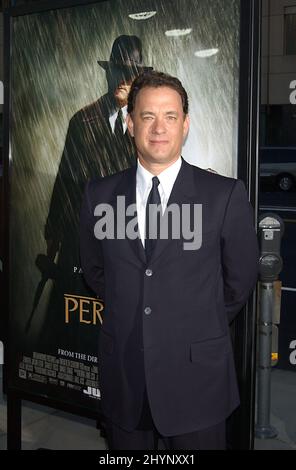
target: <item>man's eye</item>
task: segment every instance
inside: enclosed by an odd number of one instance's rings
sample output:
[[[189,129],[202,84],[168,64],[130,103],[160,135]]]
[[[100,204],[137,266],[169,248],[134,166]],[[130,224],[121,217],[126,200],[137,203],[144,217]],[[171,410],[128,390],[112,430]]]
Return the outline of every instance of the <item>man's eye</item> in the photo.
[[[175,121],[177,119],[176,116],[168,116],[168,120],[173,121]]]
[[[144,116],[143,119],[145,121],[149,121],[153,119],[153,117],[151,116]]]

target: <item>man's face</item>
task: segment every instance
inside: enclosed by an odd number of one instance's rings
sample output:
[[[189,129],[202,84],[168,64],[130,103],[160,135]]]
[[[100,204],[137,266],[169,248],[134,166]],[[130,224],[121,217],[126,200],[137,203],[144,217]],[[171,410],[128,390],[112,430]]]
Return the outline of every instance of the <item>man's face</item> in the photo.
[[[151,87],[146,87],[140,90],[136,98],[134,109],[132,115],[128,115],[127,120],[128,128],[131,135],[134,136],[139,158],[148,164],[169,164],[174,162],[181,154],[183,142],[187,134],[189,127],[189,119],[188,115],[184,116],[181,98],[177,91],[169,87],[163,86],[157,88]]]
[[[121,107],[126,105],[128,96],[134,76],[132,76],[132,72],[127,69],[122,68],[114,66],[110,69],[107,75],[108,87],[110,92],[112,92],[117,104]]]
[[[133,80],[131,79],[128,81],[124,81],[124,80],[120,83],[118,85],[114,92],[114,96],[116,100],[116,101],[120,107],[124,106],[127,104],[128,96],[131,86]]]

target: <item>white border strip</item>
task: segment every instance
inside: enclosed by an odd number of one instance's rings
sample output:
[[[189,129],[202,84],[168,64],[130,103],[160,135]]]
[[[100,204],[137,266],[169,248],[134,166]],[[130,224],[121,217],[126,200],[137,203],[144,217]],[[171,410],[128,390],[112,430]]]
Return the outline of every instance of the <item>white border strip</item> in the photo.
[[[271,211],[289,212],[296,212],[296,207],[289,207],[271,206],[264,206],[264,205],[259,207],[260,210]]]

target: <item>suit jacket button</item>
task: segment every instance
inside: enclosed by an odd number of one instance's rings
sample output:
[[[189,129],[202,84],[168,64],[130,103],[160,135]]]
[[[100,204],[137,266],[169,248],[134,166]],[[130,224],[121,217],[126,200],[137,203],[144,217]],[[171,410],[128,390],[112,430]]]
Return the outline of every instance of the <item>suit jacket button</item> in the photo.
[[[148,315],[151,314],[152,310],[150,307],[145,307],[144,312],[147,316]]]
[[[145,273],[147,277],[148,275],[148,277],[152,276],[153,272],[151,269],[146,269]]]

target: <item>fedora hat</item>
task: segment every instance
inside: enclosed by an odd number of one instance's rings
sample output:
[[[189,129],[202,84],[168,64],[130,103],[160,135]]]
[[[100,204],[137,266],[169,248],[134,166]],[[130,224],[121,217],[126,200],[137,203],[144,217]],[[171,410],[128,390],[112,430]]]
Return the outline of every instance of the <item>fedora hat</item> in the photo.
[[[127,68],[142,71],[140,72],[145,72],[153,69],[154,67],[144,66],[142,62],[142,44],[140,39],[136,36],[125,35],[121,35],[115,39],[113,44],[109,61],[104,61],[98,60],[98,64],[104,69],[106,70],[114,66],[126,69]]]

